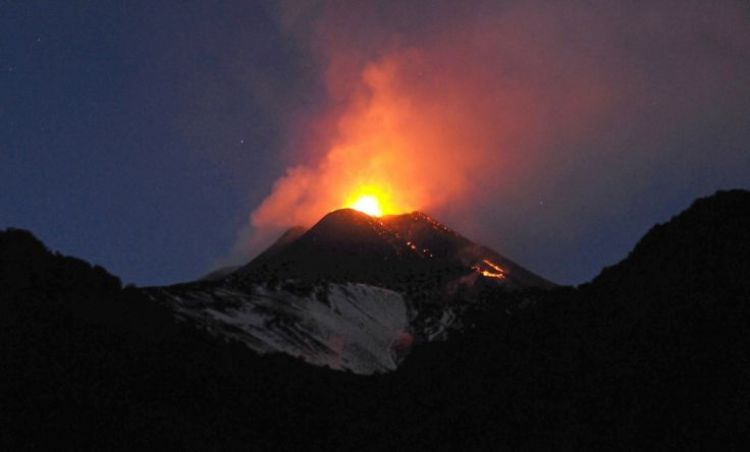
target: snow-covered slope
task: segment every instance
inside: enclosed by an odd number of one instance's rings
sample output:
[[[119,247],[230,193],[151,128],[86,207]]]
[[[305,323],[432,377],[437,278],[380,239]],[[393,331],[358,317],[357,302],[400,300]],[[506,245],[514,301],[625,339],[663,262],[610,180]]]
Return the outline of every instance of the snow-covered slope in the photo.
[[[186,290],[176,290],[172,288],[151,289],[149,293],[155,300],[170,303],[178,316],[199,326],[213,334],[239,341],[260,354],[280,352],[301,358],[312,364],[365,374],[395,370],[412,345],[413,337],[410,328],[410,318],[413,314],[403,297],[397,292],[367,285],[346,283],[320,286],[306,294],[301,294],[290,285],[285,290],[283,285],[274,289],[257,284],[248,289],[239,290],[221,286],[196,287]]]
[[[219,272],[198,282],[145,290],[152,298],[172,308],[177,316],[218,336],[240,341],[259,353],[287,353],[313,364],[365,374],[395,370],[413,344],[446,339],[452,329],[460,329],[466,312],[475,308],[483,293],[494,290],[511,291],[533,288],[546,288],[553,285],[489,249],[476,244],[422,213],[376,218],[351,209],[341,209],[328,214],[310,229],[292,228],[262,254],[235,271]]]

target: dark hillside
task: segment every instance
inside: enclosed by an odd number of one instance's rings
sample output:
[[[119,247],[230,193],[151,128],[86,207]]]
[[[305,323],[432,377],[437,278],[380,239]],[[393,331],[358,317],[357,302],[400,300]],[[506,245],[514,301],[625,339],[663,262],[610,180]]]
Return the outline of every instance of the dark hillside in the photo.
[[[239,345],[219,342],[172,322],[170,314],[146,300],[136,288],[122,288],[119,281],[101,268],[51,253],[27,232],[12,230],[0,232],[0,337],[3,370],[0,391],[2,445],[20,448],[132,449],[136,447],[194,449],[446,450],[553,449],[740,449],[746,440],[746,422],[750,417],[750,357],[747,337],[750,193],[734,190],[703,199],[667,223],[653,228],[626,258],[583,287],[498,295],[489,290],[484,295],[489,309],[464,320],[471,328],[446,342],[418,346],[396,373],[362,378],[310,366],[283,356],[257,357]]]

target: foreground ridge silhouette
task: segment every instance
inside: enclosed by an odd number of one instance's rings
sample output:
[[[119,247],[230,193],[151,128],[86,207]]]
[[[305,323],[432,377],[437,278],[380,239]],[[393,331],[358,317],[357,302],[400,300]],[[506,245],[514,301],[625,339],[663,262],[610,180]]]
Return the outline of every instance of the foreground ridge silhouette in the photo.
[[[413,450],[525,448],[737,448],[745,443],[745,423],[750,415],[750,371],[746,328],[750,319],[750,192],[734,190],[703,198],[666,223],[652,228],[623,261],[606,269],[588,285],[549,291],[483,292],[485,309],[469,312],[463,322],[472,326],[444,341],[417,346],[395,373],[363,377],[312,366],[282,355],[256,356],[243,345],[219,339],[175,320],[169,308],[152,302],[141,289],[124,286],[104,269],[51,252],[29,232],[11,229],[0,232],[0,407],[0,440],[4,449],[169,447],[182,449],[345,450]]]

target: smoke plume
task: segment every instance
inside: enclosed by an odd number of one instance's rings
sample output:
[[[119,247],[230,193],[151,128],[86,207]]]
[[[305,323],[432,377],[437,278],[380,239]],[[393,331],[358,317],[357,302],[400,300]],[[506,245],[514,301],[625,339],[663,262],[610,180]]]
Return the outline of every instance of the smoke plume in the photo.
[[[327,212],[343,206],[353,194],[375,186],[391,211],[423,210],[553,278],[570,280],[565,257],[589,243],[592,225],[615,225],[647,196],[668,197],[654,181],[664,177],[698,194],[736,176],[733,170],[750,167],[746,152],[737,148],[743,120],[750,110],[750,23],[747,5],[740,1],[710,2],[684,0],[644,2],[450,1],[285,3],[275,12],[289,39],[298,40],[314,58],[327,98],[321,114],[289,124],[290,133],[305,135],[285,152],[289,167],[273,186],[269,195],[251,214],[249,229],[242,235],[240,248],[250,254],[285,227],[312,224]],[[716,167],[715,178],[690,178],[691,167]],[[619,237],[624,241],[607,252],[615,257],[632,245],[631,237]],[[555,248],[558,260],[549,263],[550,255],[530,250],[539,247]],[[723,142],[707,147],[719,125],[725,133]],[[640,222],[653,222],[647,200]]]

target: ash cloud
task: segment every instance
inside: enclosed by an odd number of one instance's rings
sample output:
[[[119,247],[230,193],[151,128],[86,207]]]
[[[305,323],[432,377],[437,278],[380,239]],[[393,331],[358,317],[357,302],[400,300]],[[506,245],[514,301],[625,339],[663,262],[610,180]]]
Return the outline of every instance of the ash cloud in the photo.
[[[693,198],[723,187],[750,185],[750,133],[745,126],[750,113],[750,10],[743,1],[705,2],[692,1],[610,2],[483,1],[347,2],[285,2],[273,11],[287,36],[306,49],[326,90],[326,101],[315,114],[288,122],[288,133],[298,138],[283,152],[288,168],[277,180],[267,198],[251,213],[248,227],[242,231],[234,255],[248,258],[287,226],[312,223],[342,202],[349,189],[372,182],[384,184],[402,209],[421,209],[550,279],[564,283],[583,282],[624,255],[653,222],[665,220]]]

